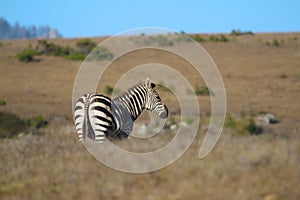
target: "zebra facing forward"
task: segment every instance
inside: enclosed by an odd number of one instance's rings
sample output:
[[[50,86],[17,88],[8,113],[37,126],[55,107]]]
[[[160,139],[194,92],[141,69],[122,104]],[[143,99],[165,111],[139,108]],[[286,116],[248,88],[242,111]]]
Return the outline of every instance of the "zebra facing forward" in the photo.
[[[79,98],[75,105],[74,116],[76,129],[80,141],[84,140],[86,135],[97,142],[102,143],[106,137],[123,139],[128,137],[132,130],[134,122],[145,108],[153,113],[157,114],[160,118],[164,119],[168,117],[168,108],[162,103],[158,93],[154,90],[155,86],[148,77],[146,80],[132,87],[119,96],[113,99],[98,93],[88,93]]]

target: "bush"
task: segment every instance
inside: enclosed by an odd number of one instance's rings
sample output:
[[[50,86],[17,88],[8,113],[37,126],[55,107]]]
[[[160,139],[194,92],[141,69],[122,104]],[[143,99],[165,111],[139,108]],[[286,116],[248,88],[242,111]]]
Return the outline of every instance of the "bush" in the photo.
[[[197,86],[196,86],[195,90],[195,94],[198,95],[210,95],[210,91],[208,87],[206,86],[199,86],[201,87]]]
[[[228,42],[229,40],[225,35],[215,36],[216,35],[211,35],[208,40],[211,42]]]
[[[272,43],[273,46],[278,47],[280,46],[280,44],[278,40],[276,39],[274,39]]]
[[[202,37],[198,35],[196,35],[192,37],[196,42],[207,42],[205,41],[207,40]]]
[[[86,55],[88,55],[97,45],[89,39],[82,39],[78,41],[77,41],[76,45],[80,50],[80,51]]]
[[[15,115],[10,113],[2,112],[0,112],[0,138],[9,138],[13,137],[18,134],[22,132],[26,132],[27,131],[27,127],[24,121]]]
[[[32,128],[39,129],[44,127],[49,123],[40,115],[37,116],[32,118],[30,118],[25,120],[26,125],[30,126]]]
[[[3,45],[3,44],[0,40],[0,47],[4,46]]]
[[[189,125],[193,124],[194,122],[193,118],[183,118],[182,121],[183,122],[187,123]]]
[[[246,31],[242,32],[242,31],[238,29],[238,30],[233,29],[230,34],[231,36],[235,36],[248,35],[253,35],[255,34],[251,31]]]
[[[0,138],[10,138],[15,136],[19,134],[20,133],[25,133],[29,131],[29,128],[34,129],[39,129],[45,127],[48,123],[41,115],[35,116],[37,117],[29,118],[24,120],[15,115],[11,113],[3,112],[0,111]]]
[[[277,39],[273,39],[273,41],[272,42],[268,41],[265,42],[265,45],[268,46],[280,47],[281,45],[282,42],[283,44],[284,40],[281,41],[281,44]]]
[[[145,45],[155,45],[153,44],[160,46],[173,46],[175,41],[176,42],[183,41],[183,39],[183,37],[185,41],[189,40],[185,38],[188,38],[186,37],[184,38],[185,37],[181,36],[182,38],[179,37],[175,38],[171,38],[167,36],[163,35],[152,36],[152,35],[150,36],[137,38],[133,41],[137,44],[140,45],[140,44]]]
[[[29,62],[34,61],[34,55],[37,55],[37,52],[34,50],[30,48],[26,49],[16,55],[19,61],[28,63]]]
[[[228,42],[229,40],[225,35],[221,35],[219,39],[219,42]]]
[[[4,100],[0,99],[0,106],[2,106],[6,105],[6,102]]]
[[[69,55],[64,57],[69,60],[73,60],[77,61],[84,60],[86,57],[86,55],[80,52],[74,52]]]
[[[74,50],[68,46],[60,46],[53,43],[49,43],[45,40],[39,40],[37,45],[36,50],[38,53],[38,54],[43,55],[62,56],[62,57],[70,55]]]
[[[89,61],[112,60],[113,56],[113,55],[107,48],[101,47],[96,47],[96,44],[91,41],[88,39],[84,39],[77,41],[76,45],[80,49],[78,50],[74,49],[68,46],[60,46],[53,43],[49,43],[45,40],[39,40],[37,45],[34,50],[30,48],[25,50],[18,54],[17,55],[18,59],[24,62],[29,62],[34,60],[34,55],[45,55],[58,56],[63,57],[70,60],[84,60],[89,53],[94,49],[93,53],[89,57]]]
[[[109,61],[113,59],[113,55],[108,49],[104,47],[99,46],[95,48],[94,49],[89,55],[88,54],[87,61],[96,61],[107,60]]]
[[[108,85],[106,85],[103,92],[108,95],[111,95],[113,91],[113,87],[112,87]]]
[[[227,115],[225,119],[225,121],[224,126],[233,130],[239,135],[244,135],[248,134],[253,135],[258,135],[263,133],[263,128],[259,126],[255,123],[253,119],[248,117],[237,120],[236,120],[232,117],[228,115]]]
[[[168,123],[170,126],[177,123],[176,122],[176,121],[174,117],[170,117],[168,121]]]
[[[178,42],[191,42],[192,40],[193,39],[184,34],[178,34],[174,39],[173,41],[177,43]]]
[[[156,37],[157,42],[159,46],[172,46],[174,45],[173,41],[162,35],[160,35]]]
[[[257,135],[261,134],[263,130],[260,126],[256,125],[254,121],[252,120],[250,120],[248,125],[246,126],[246,130],[249,134],[253,135]]]
[[[212,35],[209,37],[209,41],[212,42],[219,42],[219,38],[217,36],[213,35]]]
[[[237,123],[231,116],[227,115],[225,119],[225,121],[224,126],[229,128],[234,129],[237,127]]]
[[[272,44],[268,41],[266,42],[265,43],[266,46],[270,46]]]

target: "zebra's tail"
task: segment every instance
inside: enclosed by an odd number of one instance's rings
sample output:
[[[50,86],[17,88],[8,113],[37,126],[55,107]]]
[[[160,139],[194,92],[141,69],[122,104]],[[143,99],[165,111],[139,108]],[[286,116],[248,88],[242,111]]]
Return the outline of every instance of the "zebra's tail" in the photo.
[[[74,114],[74,120],[77,133],[80,141],[83,141],[85,138],[85,134],[87,126],[87,111],[89,104],[89,94],[86,94],[78,99],[75,105]]]

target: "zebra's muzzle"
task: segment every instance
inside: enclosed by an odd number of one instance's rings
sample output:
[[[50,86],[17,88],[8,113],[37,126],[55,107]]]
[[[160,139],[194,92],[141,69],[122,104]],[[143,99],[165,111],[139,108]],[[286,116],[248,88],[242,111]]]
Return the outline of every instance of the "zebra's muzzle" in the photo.
[[[168,109],[164,104],[164,111],[161,113],[159,115],[160,118],[164,119],[168,117]]]

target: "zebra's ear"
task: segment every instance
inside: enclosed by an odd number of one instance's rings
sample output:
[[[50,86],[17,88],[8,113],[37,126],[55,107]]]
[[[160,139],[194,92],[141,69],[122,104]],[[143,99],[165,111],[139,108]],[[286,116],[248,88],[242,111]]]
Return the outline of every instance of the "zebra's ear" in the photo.
[[[146,87],[150,89],[155,87],[156,86],[155,83],[152,83],[151,79],[147,78],[145,81],[145,83]]]

